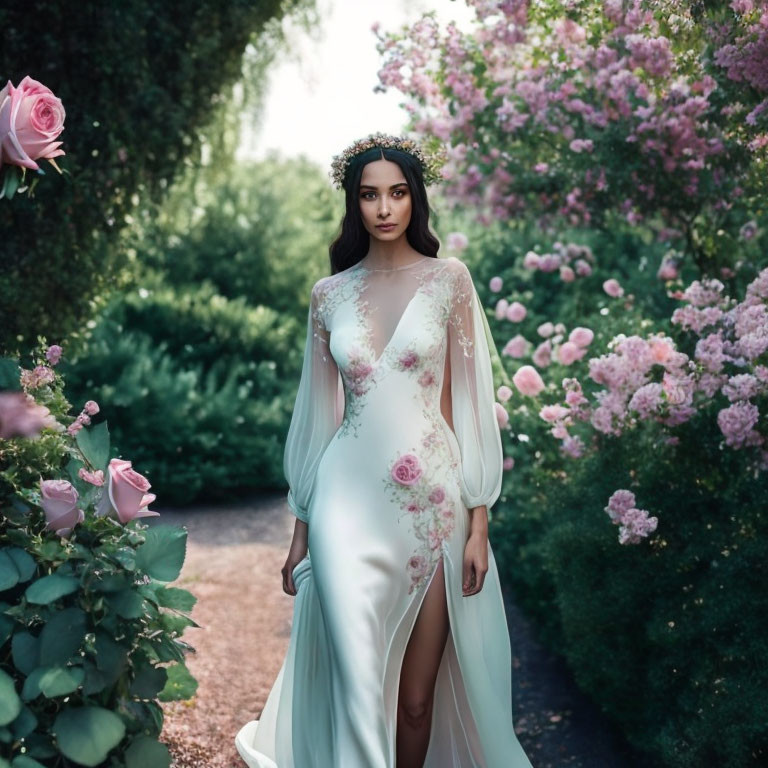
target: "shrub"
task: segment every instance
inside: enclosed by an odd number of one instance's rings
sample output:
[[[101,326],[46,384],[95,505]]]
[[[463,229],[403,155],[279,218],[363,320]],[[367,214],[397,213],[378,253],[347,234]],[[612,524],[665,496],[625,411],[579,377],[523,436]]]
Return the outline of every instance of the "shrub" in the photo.
[[[19,361],[4,358],[0,365],[0,455],[0,764],[19,768],[72,763],[88,766],[106,765],[129,768],[168,768],[169,750],[157,740],[164,720],[160,701],[189,698],[197,687],[184,662],[190,646],[180,638],[187,626],[198,626],[187,614],[196,601],[190,592],[168,585],[178,577],[185,557],[186,530],[180,527],[140,524],[140,517],[156,515],[147,508],[156,496],[146,493],[150,484],[125,461],[110,457],[107,423],[90,424],[99,406],[90,400],[79,416],[72,420],[61,377],[53,370],[62,348],[47,348],[41,337],[35,367],[21,370],[22,391],[18,391]]]

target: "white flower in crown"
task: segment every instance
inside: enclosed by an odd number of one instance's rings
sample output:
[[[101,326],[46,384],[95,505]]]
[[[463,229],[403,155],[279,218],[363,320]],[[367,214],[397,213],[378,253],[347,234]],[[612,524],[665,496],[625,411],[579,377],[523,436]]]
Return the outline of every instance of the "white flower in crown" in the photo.
[[[334,156],[331,165],[330,175],[336,188],[342,188],[349,163],[353,158],[369,149],[377,147],[395,149],[407,152],[417,158],[421,165],[425,186],[442,181],[441,169],[447,158],[444,147],[438,144],[427,148],[409,137],[397,136],[376,132],[356,141],[349,146],[340,154]]]

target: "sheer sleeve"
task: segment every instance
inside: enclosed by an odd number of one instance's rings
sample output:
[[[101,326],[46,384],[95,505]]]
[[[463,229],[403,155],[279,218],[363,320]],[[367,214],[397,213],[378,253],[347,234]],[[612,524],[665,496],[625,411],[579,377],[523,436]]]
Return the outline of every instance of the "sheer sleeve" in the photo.
[[[315,480],[317,468],[323,453],[338,427],[343,416],[343,391],[337,365],[329,350],[329,336],[322,314],[323,280],[313,286],[307,321],[306,338],[301,376],[286,441],[283,462],[284,474],[289,486],[287,498],[288,504],[294,515],[303,521],[308,522],[308,511]]]
[[[493,376],[489,345],[486,335],[487,322],[469,271],[464,263],[455,258],[456,267],[453,271],[452,302],[448,325],[450,364],[452,417],[461,457],[460,482],[463,503],[468,509],[484,505],[490,509],[500,495],[503,471],[503,453],[499,426],[496,414]]]

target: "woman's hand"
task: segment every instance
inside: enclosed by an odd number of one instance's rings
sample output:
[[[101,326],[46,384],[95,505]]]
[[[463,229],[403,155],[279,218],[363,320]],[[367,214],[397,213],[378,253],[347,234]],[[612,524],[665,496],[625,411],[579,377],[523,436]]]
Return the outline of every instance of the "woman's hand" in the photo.
[[[488,568],[488,522],[487,507],[483,505],[469,510],[470,519],[469,534],[465,547],[463,562],[463,596],[470,596],[478,593],[482,588]]]
[[[306,556],[308,547],[308,524],[296,518],[293,539],[284,565],[281,570],[283,582],[283,591],[287,594],[295,596],[297,591],[294,584],[292,572],[296,565]]]

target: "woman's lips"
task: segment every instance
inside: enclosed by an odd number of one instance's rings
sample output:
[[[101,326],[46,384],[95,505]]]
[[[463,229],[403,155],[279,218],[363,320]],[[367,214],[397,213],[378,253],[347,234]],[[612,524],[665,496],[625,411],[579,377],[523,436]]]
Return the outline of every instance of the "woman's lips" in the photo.
[[[393,223],[387,223],[389,224],[376,225],[378,229],[386,230],[393,229],[396,225]]]

